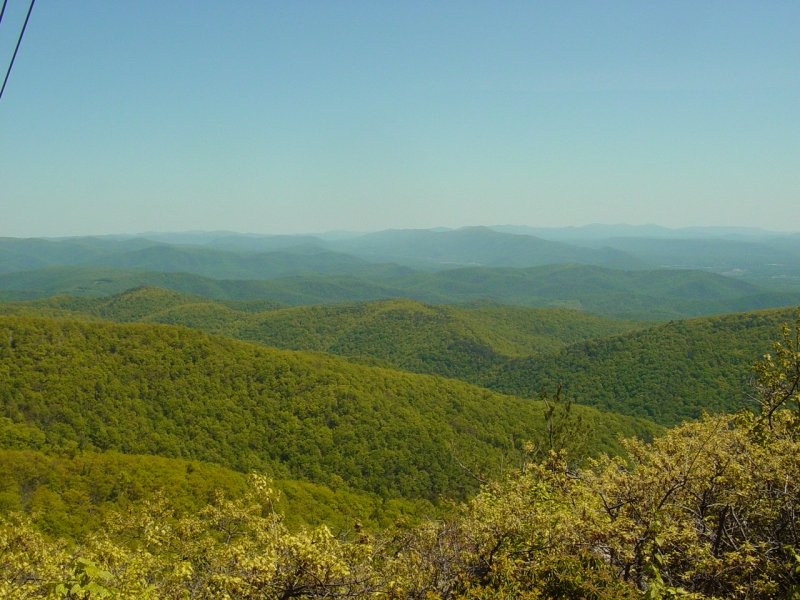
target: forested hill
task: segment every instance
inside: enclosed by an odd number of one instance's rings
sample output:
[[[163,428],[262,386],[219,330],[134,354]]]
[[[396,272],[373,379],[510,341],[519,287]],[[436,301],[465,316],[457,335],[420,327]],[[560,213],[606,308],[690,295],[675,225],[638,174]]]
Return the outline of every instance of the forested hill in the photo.
[[[203,460],[242,470],[256,469],[331,484],[344,481],[354,488],[391,496],[420,497],[461,496],[475,489],[477,483],[464,467],[480,472],[494,470],[528,439],[543,445],[543,404],[501,395],[452,380],[355,365],[334,357],[271,349],[170,326],[108,324],[4,316],[0,320],[0,416],[41,429],[46,437],[42,448],[107,450]],[[618,434],[649,436],[656,429],[647,422],[585,409],[572,409],[570,426],[581,432],[567,441],[590,450],[616,450]]]
[[[551,390],[562,384],[565,395],[581,403],[626,414],[643,416],[668,425],[699,416],[703,412],[731,412],[744,407],[752,407],[752,364],[772,349],[772,343],[780,337],[781,326],[796,321],[796,309],[778,309],[672,322],[625,334],[577,343],[547,356],[512,360],[487,372],[480,383],[495,390],[529,396],[543,388]]]
[[[497,391],[535,398],[543,389],[551,393],[561,384],[568,397],[580,403],[630,415],[644,416],[665,425],[700,416],[701,411],[718,412],[734,411],[749,405],[751,365],[769,349],[782,324],[793,321],[793,309],[779,309],[686,320],[646,327],[641,323],[615,320],[572,310],[492,306],[461,307],[423,304],[407,300],[303,307],[258,311],[232,303],[224,304],[154,288],[138,288],[110,298],[57,297],[26,303],[0,304],[0,312],[33,315],[109,319],[119,321],[148,321],[183,325],[222,335],[290,349],[324,351],[371,364],[456,378]]]
[[[325,305],[258,311],[234,302],[221,303],[156,288],[141,287],[109,298],[56,297],[27,303],[0,304],[0,312],[48,316],[91,316],[122,322],[141,321],[183,325],[213,333],[287,349],[323,351],[418,372],[443,375],[468,380],[476,378],[479,371],[511,357],[521,357],[558,350],[568,344],[595,337],[606,336],[643,327],[641,323],[618,320],[569,309],[486,306],[425,305],[411,300],[392,300],[336,305]]]
[[[246,301],[270,299],[273,305],[296,305],[332,302],[367,300],[403,296],[402,291],[382,283],[375,283],[349,276],[320,276],[290,277],[271,280],[251,280],[215,279],[185,272],[172,273],[102,267],[60,266],[27,271],[0,274],[0,298],[8,300],[21,300],[41,298],[59,294],[65,294],[91,297],[114,295],[139,286],[155,286],[186,294],[196,295],[219,300],[235,300]]]

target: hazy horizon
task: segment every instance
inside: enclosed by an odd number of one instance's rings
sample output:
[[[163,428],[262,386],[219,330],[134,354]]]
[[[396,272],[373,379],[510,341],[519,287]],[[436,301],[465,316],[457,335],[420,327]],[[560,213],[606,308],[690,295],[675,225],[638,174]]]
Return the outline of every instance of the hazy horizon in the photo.
[[[455,231],[464,229],[485,228],[506,233],[532,235],[536,236],[536,230],[557,232],[600,233],[608,230],[625,231],[647,237],[646,230],[668,236],[671,231],[676,234],[687,234],[695,232],[700,236],[727,235],[793,235],[800,234],[800,229],[772,229],[742,225],[723,226],[715,224],[680,227],[669,227],[654,223],[631,224],[627,223],[599,223],[595,222],[581,225],[544,226],[510,223],[479,224],[452,227],[444,226],[420,227],[388,227],[380,229],[339,229],[286,232],[222,229],[160,229],[137,231],[110,231],[91,233],[41,235],[4,235],[0,234],[0,238],[37,239],[49,239],[53,240],[86,237],[136,237],[180,235],[223,235],[265,237],[276,236],[344,237],[357,236],[390,231]],[[514,230],[531,230],[529,232]]]

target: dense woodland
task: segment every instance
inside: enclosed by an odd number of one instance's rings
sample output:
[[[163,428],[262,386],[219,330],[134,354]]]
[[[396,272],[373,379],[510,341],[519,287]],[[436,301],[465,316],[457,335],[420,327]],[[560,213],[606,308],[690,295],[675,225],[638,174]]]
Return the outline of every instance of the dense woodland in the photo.
[[[205,234],[54,240],[0,240],[0,375],[0,596],[12,598],[566,598],[800,598],[799,506],[800,326],[794,306],[800,303],[795,237],[681,240],[602,237],[573,239],[574,231],[555,232],[552,239],[472,227],[458,231],[396,232],[334,238]]]
[[[46,538],[27,518],[16,513],[0,523],[1,591],[11,598],[46,593],[58,597],[101,597],[113,594],[146,598],[215,597],[263,598],[304,597],[465,598],[627,598],[796,597],[800,590],[797,514],[800,498],[798,448],[800,353],[795,346],[785,346],[761,365],[760,413],[707,418],[677,427],[651,444],[628,440],[626,459],[603,457],[581,469],[571,468],[559,452],[526,465],[480,491],[478,495],[443,519],[375,535],[357,527],[350,537],[334,536],[327,526],[290,532],[275,508],[276,494],[269,480],[253,475],[248,492],[236,501],[221,495],[192,515],[179,515],[160,496],[109,517],[103,526],[74,546]]]
[[[288,349],[322,351],[414,371],[472,380],[482,370],[512,357],[524,357],[560,349],[571,343],[644,327],[641,323],[611,319],[569,309],[538,309],[510,306],[479,306],[426,305],[408,300],[395,300],[263,310],[233,302],[223,303],[154,288],[137,288],[112,297],[94,298],[59,296],[40,301],[0,305],[0,311],[8,314],[100,318],[123,322],[151,322],[182,325],[211,333]]]
[[[523,394],[538,386],[548,390],[560,384],[565,394],[583,403],[624,414],[643,416],[666,425],[674,425],[688,418],[697,418],[704,412],[730,412],[743,408],[753,408],[756,401],[752,391],[753,375],[752,364],[767,351],[781,324],[793,321],[796,312],[792,308],[726,315],[717,317],[670,322],[631,333],[581,342],[545,356],[511,360],[484,374],[479,382],[487,387],[508,393]]]
[[[535,309],[526,307],[425,305],[408,300],[256,310],[152,288],[137,288],[116,296],[97,298],[59,296],[44,300],[0,305],[0,313],[179,324],[211,333],[288,349],[323,351],[366,363],[460,379],[500,392],[535,398],[542,392],[553,394],[560,386],[566,398],[609,411],[646,418],[667,426],[698,416],[703,412],[728,412],[755,405],[750,388],[753,362],[767,351],[781,324],[793,320],[793,309],[778,309],[676,321],[660,324],[618,320],[567,309]]]
[[[23,449],[15,450],[10,447],[29,448],[37,444],[28,438],[8,439],[14,425],[5,420],[0,455],[0,510],[3,514],[23,512],[32,518],[38,529],[50,536],[78,540],[99,528],[116,511],[129,508],[158,495],[175,515],[192,514],[214,500],[220,493],[231,499],[242,499],[248,488],[246,474],[209,463],[166,458],[161,456],[123,454],[113,451],[56,453]],[[384,497],[370,493],[354,491],[342,483],[334,488],[304,480],[274,479],[272,484],[276,491],[275,507],[283,516],[284,523],[292,530],[324,524],[337,532],[351,532],[354,523],[375,531],[404,520],[410,523],[435,516],[442,512],[427,501]]]
[[[342,480],[356,489],[412,498],[462,497],[475,488],[475,480],[459,465],[460,461],[481,472],[491,470],[504,461],[513,461],[526,441],[540,441],[544,431],[545,404],[497,394],[456,381],[357,365],[325,355],[282,351],[206,335],[183,328],[148,325],[125,325],[3,316],[0,321],[0,398],[6,418],[41,429],[45,437],[42,448],[116,451],[203,460],[244,471],[254,469],[280,476],[290,475],[329,484]],[[617,434],[648,436],[659,429],[647,421],[575,406],[569,417],[587,424],[587,435],[564,443],[583,445],[586,453],[618,449]]]

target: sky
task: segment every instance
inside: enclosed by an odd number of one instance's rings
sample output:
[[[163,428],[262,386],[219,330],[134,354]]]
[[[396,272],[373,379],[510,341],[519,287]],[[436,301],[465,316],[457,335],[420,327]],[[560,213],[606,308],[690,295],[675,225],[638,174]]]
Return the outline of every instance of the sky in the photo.
[[[198,230],[285,233],[503,224],[561,226],[601,223],[658,224],[670,227],[720,225],[800,230],[800,2],[673,1],[402,1],[275,1],[37,0],[0,108],[0,236],[44,236]],[[0,66],[6,70],[29,0],[10,0],[0,28]]]

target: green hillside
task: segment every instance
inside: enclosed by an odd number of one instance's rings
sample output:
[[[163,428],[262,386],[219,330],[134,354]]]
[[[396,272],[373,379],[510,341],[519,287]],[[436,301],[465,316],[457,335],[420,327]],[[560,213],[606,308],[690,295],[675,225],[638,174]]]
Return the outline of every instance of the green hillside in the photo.
[[[642,324],[614,320],[565,309],[536,309],[520,307],[425,305],[410,300],[288,308],[265,311],[243,311],[227,305],[154,288],[140,288],[109,298],[56,297],[41,301],[0,305],[0,311],[19,314],[153,322],[183,325],[213,333],[290,349],[321,351],[344,356],[361,362],[457,378],[503,393],[536,398],[542,389],[553,392],[560,384],[569,397],[587,405],[670,424],[699,416],[701,411],[724,412],[747,406],[751,364],[769,349],[781,323],[792,321],[791,308],[693,319],[643,328]]]
[[[13,422],[34,425],[46,434],[42,449],[109,450],[207,461],[242,471],[257,469],[280,477],[301,478],[334,486],[342,480],[353,488],[388,496],[420,497],[461,496],[475,489],[476,482],[464,467],[482,472],[510,459],[526,439],[543,445],[543,404],[499,395],[457,381],[354,365],[334,357],[276,350],[169,326],[108,324],[4,316],[0,320],[0,408]],[[619,433],[649,436],[656,430],[647,422],[585,409],[571,413],[587,428],[586,435],[573,442],[592,451],[617,450]]]
[[[491,389],[521,395],[534,395],[540,388],[553,389],[560,383],[566,395],[581,403],[625,414],[643,416],[668,425],[699,416],[702,411],[726,412],[752,406],[751,394],[752,364],[771,348],[772,341],[778,338],[781,324],[793,322],[796,314],[791,308],[672,322],[627,334],[577,343],[548,356],[513,360],[486,373],[481,383]]]
[[[570,343],[632,330],[643,325],[632,322],[616,320],[567,309],[490,306],[459,307],[448,305],[426,305],[410,300],[391,300],[339,305],[323,305],[264,311],[242,310],[234,303],[224,304],[156,288],[137,288],[109,298],[56,297],[24,304],[0,304],[0,313],[74,317],[84,315],[123,322],[142,321],[183,325],[213,333],[287,349],[321,351],[384,364],[412,371],[450,376],[470,380],[475,379],[480,371],[510,358],[555,351]]]

